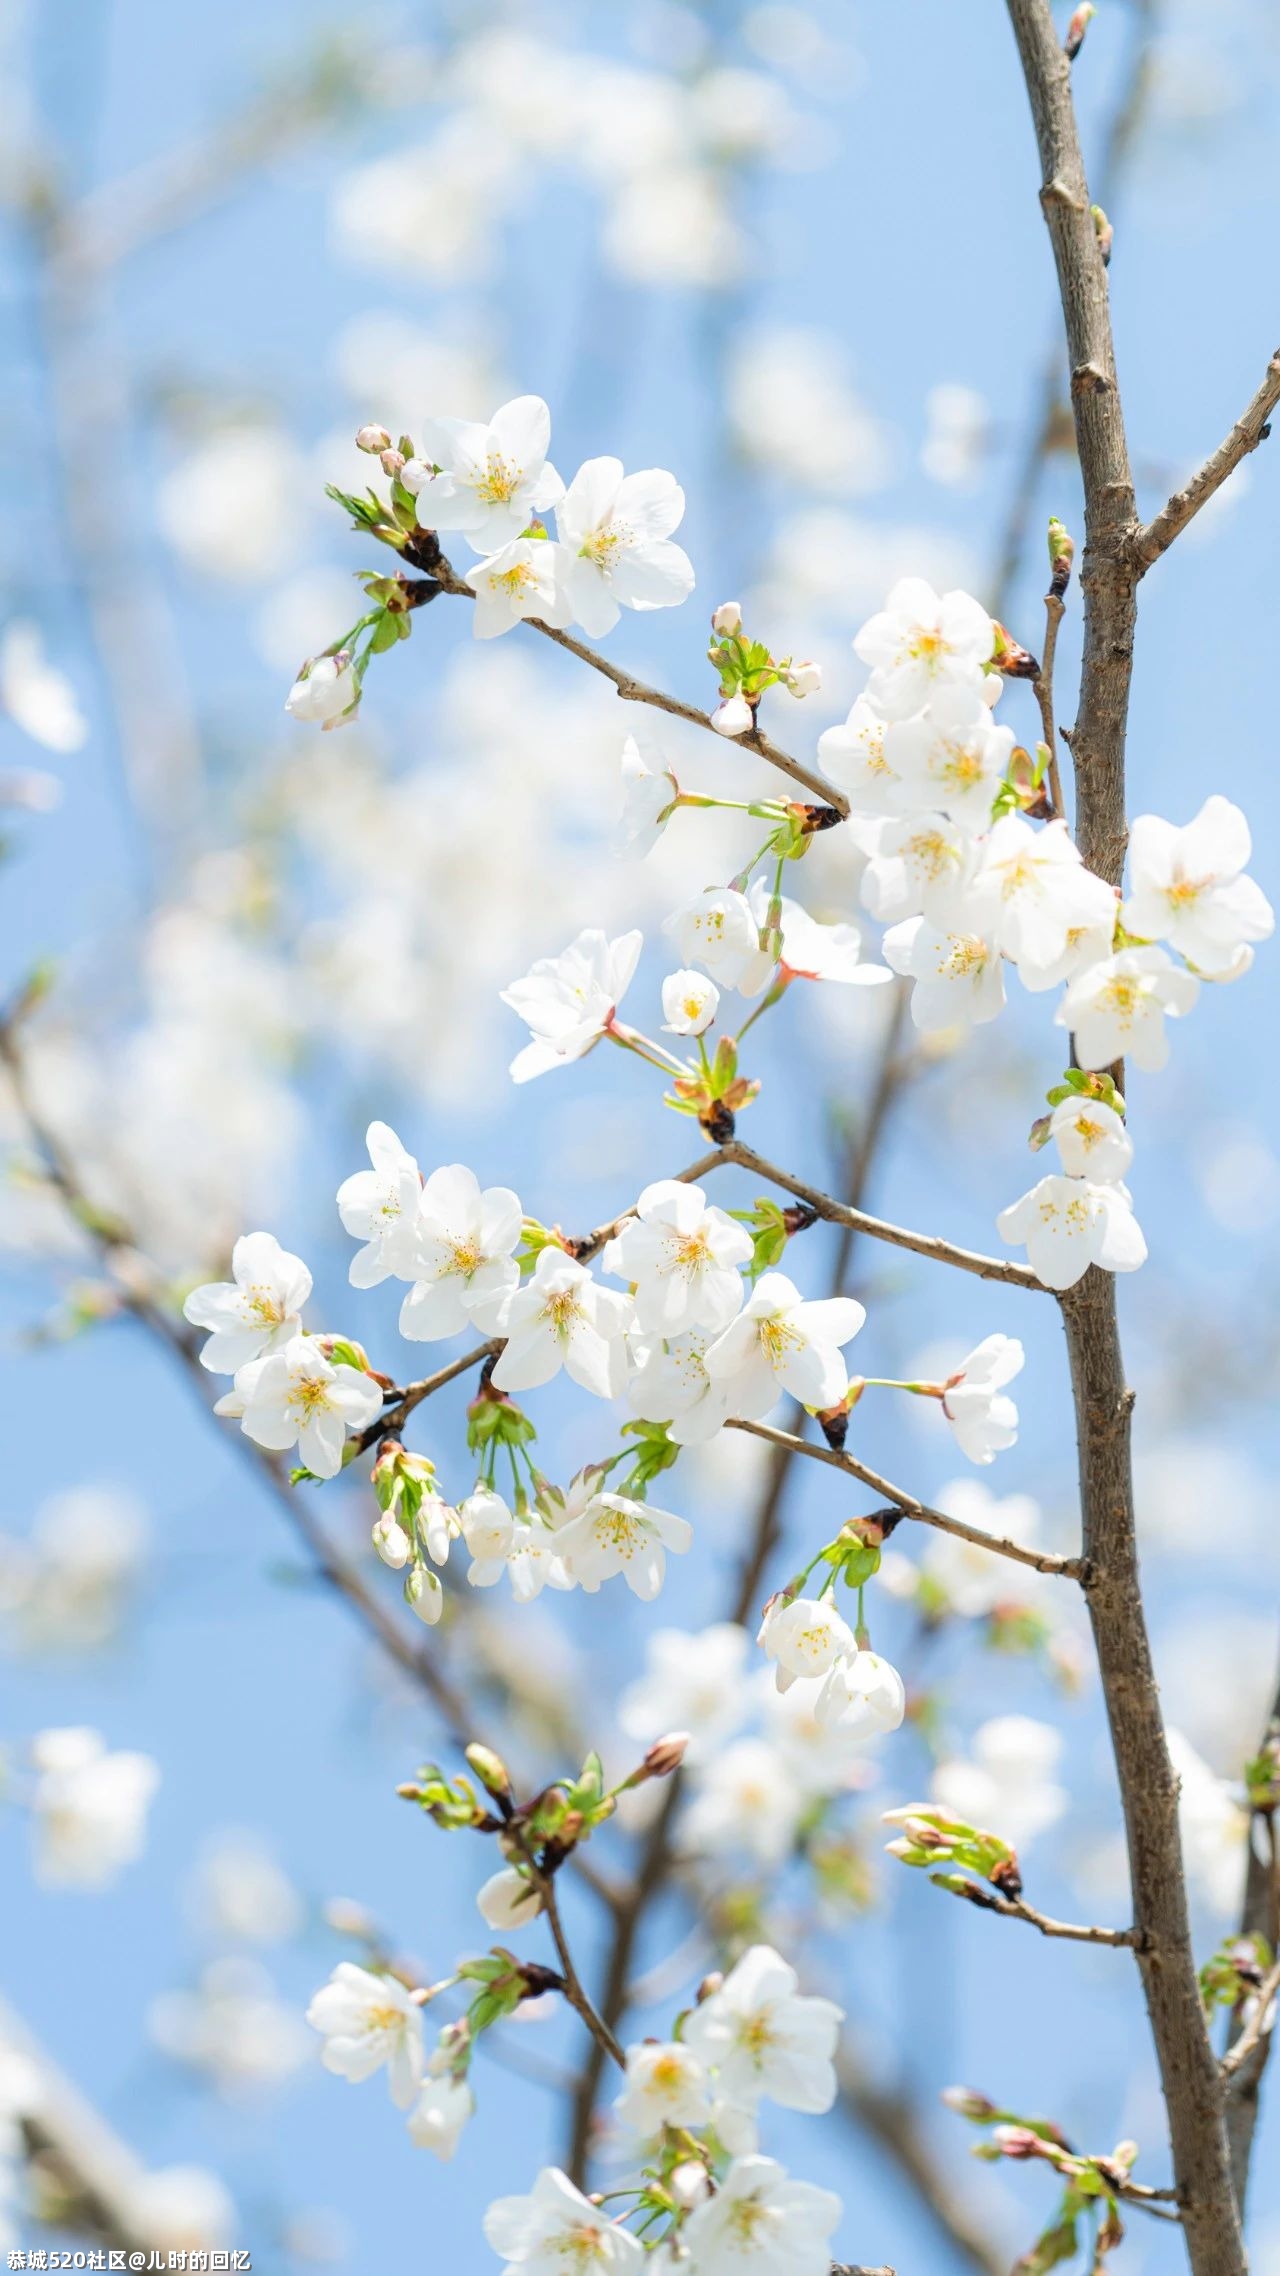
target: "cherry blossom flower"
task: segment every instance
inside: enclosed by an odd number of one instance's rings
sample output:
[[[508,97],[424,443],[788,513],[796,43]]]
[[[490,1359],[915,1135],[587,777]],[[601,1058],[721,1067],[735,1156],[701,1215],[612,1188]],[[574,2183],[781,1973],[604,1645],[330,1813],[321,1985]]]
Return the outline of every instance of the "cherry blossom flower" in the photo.
[[[483,2224],[485,2239],[506,2264],[505,2276],[565,2276],[570,2269],[574,2276],[638,2276],[645,2264],[644,2246],[628,2231],[616,2225],[557,2168],[543,2168],[530,2194],[498,2198],[487,2210]]]
[[[689,1854],[746,1855],[761,1867],[776,1868],[790,1853],[806,1802],[801,1790],[787,1776],[777,1749],[759,1737],[746,1737],[735,1741],[711,1758],[699,1776],[698,1791],[680,1826],[681,1845]]]
[[[36,1777],[31,1799],[36,1841],[34,1871],[41,1885],[101,1890],[141,1854],[145,1841],[147,1813],[160,1780],[159,1767],[150,1756],[132,1751],[109,1752],[99,1732],[85,1727],[44,1729],[32,1741],[31,1752]]]
[[[564,583],[564,550],[545,538],[516,538],[466,571],[466,581],[476,595],[471,631],[478,640],[499,637],[523,619],[534,618],[557,629],[566,629],[573,617]]]
[[[736,738],[755,732],[756,714],[751,703],[739,692],[718,703],[711,715],[710,724],[716,732],[728,738]]]
[[[777,1691],[786,1692],[798,1679],[826,1675],[838,1657],[852,1654],[856,1648],[853,1633],[828,1598],[817,1599],[798,1597],[788,1601],[773,1600],[767,1608],[757,1640],[769,1658],[775,1662]]]
[[[976,923],[980,930],[992,925],[1000,947],[1017,963],[1041,972],[1065,956],[1073,929],[1091,929],[1114,917],[1114,897],[1105,882],[1087,871],[1062,819],[1036,829],[1019,814],[1002,815],[984,842],[980,864],[971,884]]]
[[[494,1370],[493,1381],[500,1390],[513,1392],[540,1386],[564,1368],[579,1386],[603,1398],[617,1397],[625,1386],[626,1362],[624,1335],[631,1322],[630,1298],[598,1286],[587,1269],[551,1243],[540,1252],[532,1279],[512,1295],[506,1321],[507,1342]]]
[[[427,420],[416,456],[405,464],[400,478],[406,488],[418,496],[418,523],[436,530],[462,533],[479,553],[491,554],[521,536],[535,515],[553,507],[564,493],[562,480],[547,460],[550,438],[550,412],[544,400],[527,394],[502,405],[487,425],[451,418]]]
[[[831,2265],[830,2239],[844,2210],[838,2196],[813,2184],[792,2180],[777,2162],[759,2154],[734,2158],[716,2192],[689,2214],[683,2232],[696,2276],[791,2276],[825,2276]]]
[[[466,1575],[471,1586],[484,1588],[496,1585],[506,1574],[517,1602],[532,1602],[547,1585],[564,1590],[573,1585],[566,1572],[557,1537],[538,1515],[515,1516],[495,1490],[482,1486],[459,1504],[458,1517],[466,1546],[473,1560]]]
[[[1086,872],[1085,877],[1093,880],[1087,888],[1096,907],[1093,919],[1068,926],[1061,953],[1042,964],[1025,955],[1017,962],[1018,978],[1029,993],[1043,992],[1069,981],[1089,967],[1108,958],[1113,949],[1119,905],[1118,895],[1100,879],[1092,879],[1092,873]],[[1082,893],[1087,889],[1079,883],[1075,890]]]
[[[699,893],[687,907],[674,913],[665,921],[663,930],[672,936],[684,962],[701,964],[720,985],[750,996],[761,991],[772,969],[772,958],[761,948],[759,926],[746,895],[733,888],[708,888]]]
[[[249,1362],[282,1347],[299,1334],[301,1310],[312,1290],[312,1275],[300,1258],[282,1249],[272,1234],[258,1232],[240,1236],[232,1252],[233,1282],[200,1285],[189,1293],[182,1308],[189,1323],[212,1331],[199,1354],[201,1365],[215,1373],[233,1375]]]
[[[692,1634],[676,1629],[658,1629],[647,1638],[645,1674],[623,1692],[617,1709],[620,1728],[637,1741],[647,1743],[676,1728],[689,1734],[684,1763],[692,1769],[707,1759],[743,1720],[746,1705],[742,1683],[748,1648],[747,1632],[736,1623],[724,1622]]]
[[[1130,889],[1121,913],[1125,930],[1142,938],[1165,940],[1208,978],[1230,974],[1243,946],[1269,937],[1274,929],[1274,912],[1254,880],[1243,874],[1252,853],[1249,826],[1241,810],[1221,794],[1212,794],[1191,822],[1180,828],[1154,815],[1139,816],[1133,823],[1129,842]]]
[[[1133,1213],[1130,1198],[1122,1185],[1096,1183],[1088,1179],[1054,1174],[1045,1177],[997,1217],[997,1227],[1006,1243],[1025,1245],[1029,1264],[1043,1284],[1058,1291],[1073,1286],[1093,1264],[1113,1273],[1137,1269],[1146,1259],[1146,1244]]]
[[[853,642],[856,655],[872,668],[867,694],[871,702],[890,720],[902,720],[922,708],[942,686],[981,688],[995,643],[995,627],[990,617],[971,596],[958,590],[939,597],[924,579],[907,576],[890,590],[884,610],[867,620]]]
[[[423,2041],[421,2009],[405,1986],[394,1976],[377,1974],[345,1960],[335,1967],[329,1980],[314,1996],[306,2012],[306,2020],[325,2039],[320,2056],[325,2069],[354,2083],[363,2082],[385,2063],[392,2100],[403,2110],[415,2101],[423,2076]]]
[[[766,1944],[751,1946],[728,1973],[720,1987],[694,2009],[683,2026],[683,2041],[715,2075],[718,2093],[751,2110],[764,2096],[791,2110],[820,2115],[833,2106],[837,2085],[833,2062],[842,2010],[831,2000],[799,1993],[797,1972]]]
[[[662,1003],[664,1014],[664,1031],[691,1038],[703,1034],[715,1019],[720,999],[719,990],[711,979],[690,970],[680,970],[667,976],[662,985]]]
[[[713,2100],[705,2067],[689,2047],[679,2041],[635,2043],[627,2048],[624,2090],[613,2104],[622,2123],[646,2141],[659,2133],[664,2126],[696,2127],[706,2123]]]
[[[826,1678],[816,1703],[817,1720],[827,1727],[837,1727],[858,1738],[888,1734],[900,1727],[905,1715],[905,1689],[901,1676],[891,1663],[872,1651],[860,1649],[851,1656],[836,1661]]]
[[[575,620],[592,639],[607,633],[618,621],[621,606],[644,611],[680,604],[694,588],[694,572],[686,554],[670,537],[684,516],[684,493],[669,472],[652,468],[626,477],[620,460],[606,456],[584,462],[556,509],[557,532],[566,556],[565,581]]]
[[[365,1245],[353,1259],[348,1272],[351,1285],[361,1288],[376,1286],[390,1276],[413,1279],[414,1222],[422,1183],[418,1164],[389,1126],[377,1120],[370,1124],[365,1138],[372,1168],[350,1175],[338,1189],[337,1206],[344,1230]]]
[[[1064,1172],[1069,1176],[1088,1178],[1100,1183],[1122,1181],[1132,1163],[1134,1147],[1121,1115],[1104,1101],[1076,1095],[1061,1101],[1050,1116],[1049,1135],[1057,1144]]]
[[[849,825],[868,859],[859,887],[863,904],[876,919],[890,924],[922,914],[939,931],[983,929],[982,920],[969,909],[969,892],[979,856],[976,843],[964,826],[938,813],[930,812]]]
[[[444,1612],[444,1591],[437,1575],[420,1565],[415,1565],[407,1577],[403,1591],[406,1604],[418,1619],[428,1626],[437,1626]]]
[[[417,2146],[427,2149],[442,2162],[448,2162],[455,2154],[466,2125],[474,2113],[475,2101],[471,2088],[463,2081],[447,2077],[426,2079],[407,2118],[407,2132]]]
[[[892,976],[884,966],[862,960],[862,937],[858,927],[849,923],[822,924],[800,904],[781,896],[781,947],[779,962],[783,977],[874,986],[889,982]],[[759,878],[748,893],[749,904],[759,929],[767,923],[772,896],[767,881]]]
[[[410,1538],[393,1510],[379,1514],[372,1527],[372,1545],[379,1559],[390,1569],[400,1570],[408,1563],[411,1552]]]
[[[1007,772],[1015,741],[1012,729],[993,724],[990,711],[976,687],[945,686],[919,716],[891,721],[885,737],[886,761],[905,788],[907,806],[941,809],[974,831],[984,829],[990,822],[993,803]]]
[[[876,817],[905,814],[918,802],[889,759],[887,741],[888,722],[863,693],[857,698],[844,723],[824,730],[818,741],[818,762],[823,775],[846,795],[852,814]]]
[[[750,1261],[754,1249],[750,1234],[716,1206],[708,1204],[700,1188],[675,1180],[660,1180],[643,1189],[633,1214],[606,1245],[601,1258],[603,1270],[632,1283],[636,1322],[641,1331],[667,1337],[698,1326],[715,1333],[727,1325],[743,1305],[741,1267]]]
[[[866,1320],[865,1308],[855,1300],[846,1298],[805,1301],[787,1275],[771,1271],[762,1275],[743,1310],[705,1352],[705,1367],[712,1380],[725,1383],[734,1413],[755,1420],[767,1413],[784,1390],[807,1406],[820,1412],[844,1399],[849,1381],[840,1348],[857,1334]]]
[[[528,974],[500,992],[500,998],[528,1024],[533,1038],[511,1064],[511,1078],[519,1083],[583,1056],[606,1032],[633,976],[644,940],[640,931],[631,931],[610,942],[602,931],[583,930],[558,957],[536,959]]]
[[[1079,1062],[1086,1069],[1102,1070],[1124,1056],[1146,1072],[1157,1072],[1166,1065],[1170,1049],[1164,1019],[1180,1017],[1193,1008],[1199,992],[1199,980],[1173,962],[1162,948],[1153,946],[1127,949],[1083,971],[1070,982],[1055,1015],[1055,1024],[1071,1029]]]
[[[523,1217],[519,1196],[509,1188],[495,1187],[482,1190],[474,1173],[467,1166],[456,1164],[433,1171],[422,1188],[412,1229],[414,1242],[413,1286],[404,1300],[399,1317],[400,1332],[410,1340],[437,1340],[458,1333],[472,1321],[483,1333],[496,1333],[501,1327],[509,1297],[520,1282],[515,1253],[522,1237]]]
[[[531,1923],[543,1909],[543,1899],[540,1892],[518,1868],[508,1865],[492,1875],[477,1892],[477,1906],[487,1925],[499,1934],[505,1934]]]
[[[713,1380],[706,1369],[706,1351],[713,1338],[708,1330],[695,1330],[665,1339],[638,1337],[632,1339],[633,1368],[628,1385],[628,1395],[635,1414],[646,1420],[665,1423],[673,1442],[680,1445],[707,1444],[723,1427],[732,1407],[733,1380]]]
[[[294,718],[303,723],[320,725],[324,730],[332,730],[354,715],[360,700],[360,688],[350,654],[344,651],[334,655],[317,656],[306,663],[286,698],[285,709]]]
[[[23,619],[10,620],[0,635],[0,706],[23,732],[48,749],[66,755],[84,746],[89,728],[69,680],[48,660],[39,623]]]
[[[910,1006],[913,1023],[924,1032],[986,1023],[998,1016],[1006,1002],[1002,958],[993,940],[977,932],[942,931],[918,915],[892,927],[882,936],[881,951],[892,970],[915,981]]]
[[[367,1373],[346,1363],[329,1363],[314,1338],[298,1334],[282,1348],[250,1362],[236,1373],[235,1394],[243,1403],[241,1430],[258,1444],[280,1453],[297,1445],[302,1463],[315,1477],[330,1478],[340,1470],[346,1431],[360,1432],[380,1414],[383,1402],[381,1388]]]
[[[657,844],[679,794],[679,785],[655,739],[633,732],[624,742],[621,761],[623,803],[616,841],[617,850],[643,859]]]
[[[644,1601],[652,1600],[661,1588],[665,1573],[666,1552],[684,1554],[692,1542],[692,1528],[686,1519],[618,1493],[606,1492],[594,1495],[582,1514],[561,1527],[554,1538],[571,1578],[588,1593],[595,1593],[604,1581],[621,1573],[633,1593]]]
[[[984,1339],[963,1361],[960,1368],[947,1382],[942,1401],[943,1410],[961,1448],[971,1461],[986,1466],[996,1454],[1017,1442],[1018,1410],[1002,1387],[1022,1370],[1026,1356],[1020,1341],[997,1333]]]
[[[968,1757],[943,1760],[934,1770],[929,1787],[934,1800],[967,1822],[996,1832],[1022,1850],[1035,1836],[1063,1817],[1070,1797],[1051,1777],[1062,1753],[1062,1737],[1050,1724],[1017,1714],[988,1719],[974,1734]]]

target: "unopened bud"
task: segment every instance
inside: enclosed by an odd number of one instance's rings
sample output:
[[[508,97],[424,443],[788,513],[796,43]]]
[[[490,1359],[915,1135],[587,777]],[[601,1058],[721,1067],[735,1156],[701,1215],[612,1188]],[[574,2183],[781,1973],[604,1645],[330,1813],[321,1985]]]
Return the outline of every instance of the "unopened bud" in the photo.
[[[1051,517],[1048,526],[1048,547],[1051,570],[1051,592],[1060,599],[1066,591],[1070,579],[1075,551],[1074,541],[1064,524],[1056,517]]]
[[[688,1732],[674,1732],[661,1737],[648,1748],[643,1759],[643,1768],[649,1778],[663,1778],[671,1775],[681,1767],[690,1738]]]
[[[706,2199],[710,2193],[710,2184],[706,2168],[699,2162],[689,2159],[676,2166],[671,2173],[668,2184],[672,2197],[678,2206],[687,2210]]]
[[[749,701],[740,693],[724,700],[711,715],[711,726],[720,734],[731,738],[753,733],[755,726],[755,713]]]
[[[1009,1855],[993,1866],[987,1877],[991,1884],[1012,1900],[1020,1899],[1023,1889],[1023,1882],[1016,1853],[1010,1850]]]
[[[1068,25],[1064,40],[1064,51],[1068,62],[1074,61],[1081,49],[1088,26],[1097,11],[1093,0],[1084,0],[1075,10]]]
[[[404,1601],[423,1623],[433,1627],[440,1621],[444,1607],[444,1592],[438,1577],[421,1566],[415,1566],[406,1579],[404,1586]]]
[[[734,636],[741,630],[742,614],[739,603],[731,601],[720,605],[712,614],[711,623],[714,632],[722,636]]]
[[[368,424],[361,427],[355,438],[357,447],[362,451],[372,455],[381,453],[390,446],[391,438],[385,427],[375,424]]]
[[[408,1561],[411,1553],[411,1542],[393,1511],[388,1510],[375,1521],[372,1530],[372,1544],[380,1560],[391,1569],[402,1569]]]
[[[494,1798],[509,1798],[511,1794],[511,1781],[505,1765],[494,1751],[478,1742],[466,1747],[465,1758],[481,1783]]]
[[[994,626],[995,643],[991,660],[991,669],[1006,677],[1034,679],[1039,676],[1040,668],[1039,662],[1028,650],[1015,640],[1005,627],[997,621]]]
[[[1094,204],[1090,209],[1094,223],[1099,250],[1104,267],[1109,267],[1114,239],[1114,228],[1101,205]]]
[[[810,659],[791,664],[784,676],[786,686],[793,697],[800,698],[820,692],[822,687],[822,671],[820,665]]]
[[[998,2107],[988,2098],[964,2086],[953,2086],[941,2091],[940,2100],[958,2114],[974,2122],[983,2123],[994,2119],[998,2114]]]
[[[723,1973],[719,1971],[711,1971],[699,1984],[696,1994],[696,2003],[700,2005],[722,1989],[724,1981]]]
[[[404,457],[399,451],[393,448],[387,448],[380,453],[380,464],[385,474],[392,478],[401,477],[406,464]]]
[[[1045,2157],[1049,2154],[1043,2139],[1028,2128],[1016,2125],[1002,2124],[994,2129],[992,2137],[1004,2156],[1017,2160],[1026,2160]]]

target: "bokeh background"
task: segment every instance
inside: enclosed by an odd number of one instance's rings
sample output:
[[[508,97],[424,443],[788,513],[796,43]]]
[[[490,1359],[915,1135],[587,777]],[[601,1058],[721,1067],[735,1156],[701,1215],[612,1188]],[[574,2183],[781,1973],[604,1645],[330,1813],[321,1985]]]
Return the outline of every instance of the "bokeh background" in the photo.
[[[241,1228],[265,1223],[314,1265],[321,1317],[396,1366],[392,1298],[351,1293],[331,1196],[376,1113],[429,1164],[463,1158],[548,1220],[589,1227],[692,1151],[638,1066],[605,1054],[516,1094],[504,1070],[522,1034],[496,990],[587,922],[647,928],[636,1018],[656,1017],[663,913],[737,854],[731,826],[682,817],[643,867],[610,854],[624,716],[606,688],[523,631],[484,651],[445,602],[372,675],[359,725],[323,740],[282,715],[295,666],[354,617],[352,571],[381,565],[322,492],[368,478],[351,434],[544,393],[562,472],[601,450],[678,474],[699,591],[682,612],[624,621],[609,653],[705,702],[704,612],[732,593],[765,637],[822,661],[822,696],[771,699],[776,734],[804,756],[860,685],[849,639],[898,573],[968,585],[1036,647],[1047,513],[1076,519],[1079,484],[1057,405],[1056,310],[1026,104],[997,2],[389,6],[363,20],[315,5],[85,0],[73,11],[5,0],[2,27],[0,766],[6,789],[0,972],[6,996],[47,956],[57,978],[32,1032],[33,1080],[90,1183],[176,1283],[205,1276]],[[477,2073],[481,2112],[447,2169],[409,2144],[379,2082],[357,2093],[321,2072],[300,2010],[346,1945],[322,1918],[333,1898],[356,1899],[435,1975],[481,1938],[472,1898],[490,1860],[417,1819],[393,1788],[442,1743],[430,1710],[314,1579],[254,1466],[141,1327],[99,1313],[94,1261],[32,1178],[6,1104],[0,1729],[15,1771],[0,1822],[0,1990],[148,2166],[192,2168],[228,2235],[266,2269],[488,2268],[479,2211],[563,2148],[554,2074],[579,2052],[562,2015],[531,2017]],[[1130,1966],[971,1914],[881,1858],[878,1813],[957,1760],[1020,1825],[1033,1893],[1049,1910],[1125,1917],[1110,1763],[1084,1638],[1050,1591],[1032,1650],[982,1611],[924,1622],[913,1577],[929,1549],[902,1529],[874,1629],[930,1709],[837,1809],[841,1888],[790,1872],[783,1918],[844,1998],[870,2076],[905,2099],[936,2163],[1009,2259],[1048,2217],[1049,2177],[969,2166],[967,2129],[936,2098],[957,2077],[1101,2150],[1132,2134],[1161,2182],[1161,2109]],[[1264,1728],[1277,1662],[1273,1283],[1280,1237],[1271,951],[1246,984],[1206,994],[1159,1079],[1134,1078],[1135,1197],[1153,1257],[1123,1291],[1153,1620],[1168,1716],[1217,1778],[1195,1781],[1188,1846],[1204,1955],[1238,1917],[1243,1824],[1225,1791]],[[1117,225],[1112,299],[1141,503],[1150,511],[1244,406],[1274,343],[1274,245],[1261,184],[1280,120],[1280,30],[1265,0],[1108,0],[1075,75],[1098,193]],[[1131,749],[1133,807],[1187,820],[1212,788],[1246,806],[1263,886],[1280,886],[1274,758],[1275,470],[1262,450],[1143,585]],[[615,1708],[655,1626],[716,1621],[767,1476],[758,1446],[738,1439],[682,1462],[666,1498],[696,1521],[697,1545],[655,1609],[612,1589],[523,1611],[488,1599],[439,1648],[468,1670],[485,1720],[542,1763],[562,1708],[623,1764]],[[996,1211],[1032,1180],[1024,1132],[1060,1065],[1045,999],[1022,998],[975,1042],[907,1062],[871,1173],[873,1207],[987,1248]],[[867,1372],[927,1372],[995,1328],[1027,1340],[1021,1441],[982,1482],[1036,1499],[1046,1541],[1073,1538],[1073,1439],[1057,1332],[1015,1293],[936,1276],[891,1253],[855,1257]],[[795,992],[762,1030],[749,1141],[819,1183],[846,1175],[884,1047],[885,996],[828,988]],[[20,1764],[34,1731],[83,1721],[163,1771],[146,1857],[104,1895],[48,1892],[33,1880]],[[773,2123],[768,2146],[845,2197],[844,2252],[904,2269],[969,2267],[855,2113]],[[930,1410],[883,1397],[856,1418],[859,1450],[914,1491],[936,1497],[964,1466]],[[771,1581],[864,1502],[816,1467],[790,1479]],[[549,1392],[536,1401],[544,1467],[563,1475],[598,1448],[600,1413]],[[981,1727],[1011,1713],[1054,1727],[1034,1797],[1017,1796]],[[745,756],[689,734],[665,742],[689,783],[768,788]],[[368,1489],[328,1489],[320,1512],[395,1610],[395,1583],[367,1553]],[[818,915],[852,913],[855,867],[832,833],[796,881]],[[1280,2271],[1274,2112],[1254,2160],[1257,2266]],[[707,1961],[675,1899],[652,1923],[644,1964],[681,1945],[665,2001]],[[417,1418],[451,1493],[465,1492],[460,1396]],[[1174,2267],[1177,2240],[1134,2216],[1125,2264]],[[816,1292],[832,1260],[812,1233],[796,1270]],[[1071,718],[1075,616],[1060,649],[1060,715]],[[1003,715],[1033,734],[1030,692],[1012,689]],[[588,1965],[600,1923],[572,1911]]]

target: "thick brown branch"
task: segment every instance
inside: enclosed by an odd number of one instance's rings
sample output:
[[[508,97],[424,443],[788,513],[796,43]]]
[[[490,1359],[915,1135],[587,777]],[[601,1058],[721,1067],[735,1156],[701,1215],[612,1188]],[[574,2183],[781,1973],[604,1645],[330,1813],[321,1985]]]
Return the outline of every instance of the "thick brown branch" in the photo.
[[[1088,1583],[1089,1575],[1085,1561],[1028,1548],[1006,1537],[994,1536],[919,1501],[846,1452],[808,1441],[763,1422],[730,1417],[726,1425],[836,1469],[868,1486],[904,1517],[925,1524],[968,1543],[1045,1574]]]
[[[1270,434],[1270,418],[1280,401],[1280,350],[1269,361],[1263,382],[1225,439],[1191,478],[1137,534],[1132,545],[1139,574],[1144,574],[1174,541],[1244,459]]]
[[[1223,2089],[1199,1997],[1179,1833],[1177,1783],[1170,1764],[1144,1612],[1137,1554],[1129,1427],[1131,1405],[1119,1340],[1114,1279],[1094,1268],[1063,1299],[1078,1435],[1084,1555],[1094,1570],[1088,1597],[1125,1818],[1140,1966],[1169,2120],[1172,2156],[1194,2276],[1244,2276],[1245,2257],[1229,2161]],[[1068,345],[1073,411],[1085,498],[1084,645],[1079,704],[1073,735],[1077,842],[1086,865],[1113,884],[1120,884],[1127,835],[1124,756],[1136,612],[1135,501],[1114,359],[1107,281],[1092,217],[1066,62],[1047,0],[1006,0],[1031,104],[1042,168],[1041,200],[1054,253]]]

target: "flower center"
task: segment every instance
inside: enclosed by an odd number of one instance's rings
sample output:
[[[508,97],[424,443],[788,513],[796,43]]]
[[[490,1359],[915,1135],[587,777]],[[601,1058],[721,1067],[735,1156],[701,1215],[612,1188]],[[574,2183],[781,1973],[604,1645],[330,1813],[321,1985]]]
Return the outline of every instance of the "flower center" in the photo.
[[[958,979],[973,978],[983,970],[987,961],[987,945],[981,937],[973,935],[961,935],[950,938],[946,955],[938,968],[940,973]]]
[[[288,1406],[300,1423],[305,1424],[317,1413],[327,1409],[329,1402],[329,1385],[321,1379],[308,1378],[295,1383],[288,1396]]]
[[[510,502],[524,477],[524,468],[511,465],[498,451],[491,450],[487,455],[482,469],[478,469],[472,485],[479,500],[487,504],[500,504]]]
[[[937,879],[957,857],[953,849],[940,832],[922,832],[911,838],[904,850],[907,859],[931,879]]]
[[[533,566],[526,562],[519,562],[504,571],[491,573],[488,582],[491,590],[504,592],[510,600],[515,600],[528,587],[537,583]]]
[[[485,1260],[477,1244],[473,1241],[456,1241],[451,1243],[451,1259],[448,1269],[449,1273],[460,1275],[469,1279]]]
[[[266,1327],[281,1324],[285,1316],[283,1305],[277,1294],[267,1284],[253,1284],[244,1293],[243,1304],[251,1319]]]
[[[633,543],[632,531],[623,523],[607,523],[600,525],[587,535],[580,550],[580,556],[589,560],[603,573],[607,573],[613,568],[618,552]]]
[[[576,1292],[572,1288],[550,1294],[544,1308],[544,1316],[557,1336],[563,1339],[569,1335],[576,1319],[581,1316],[582,1308]]]

